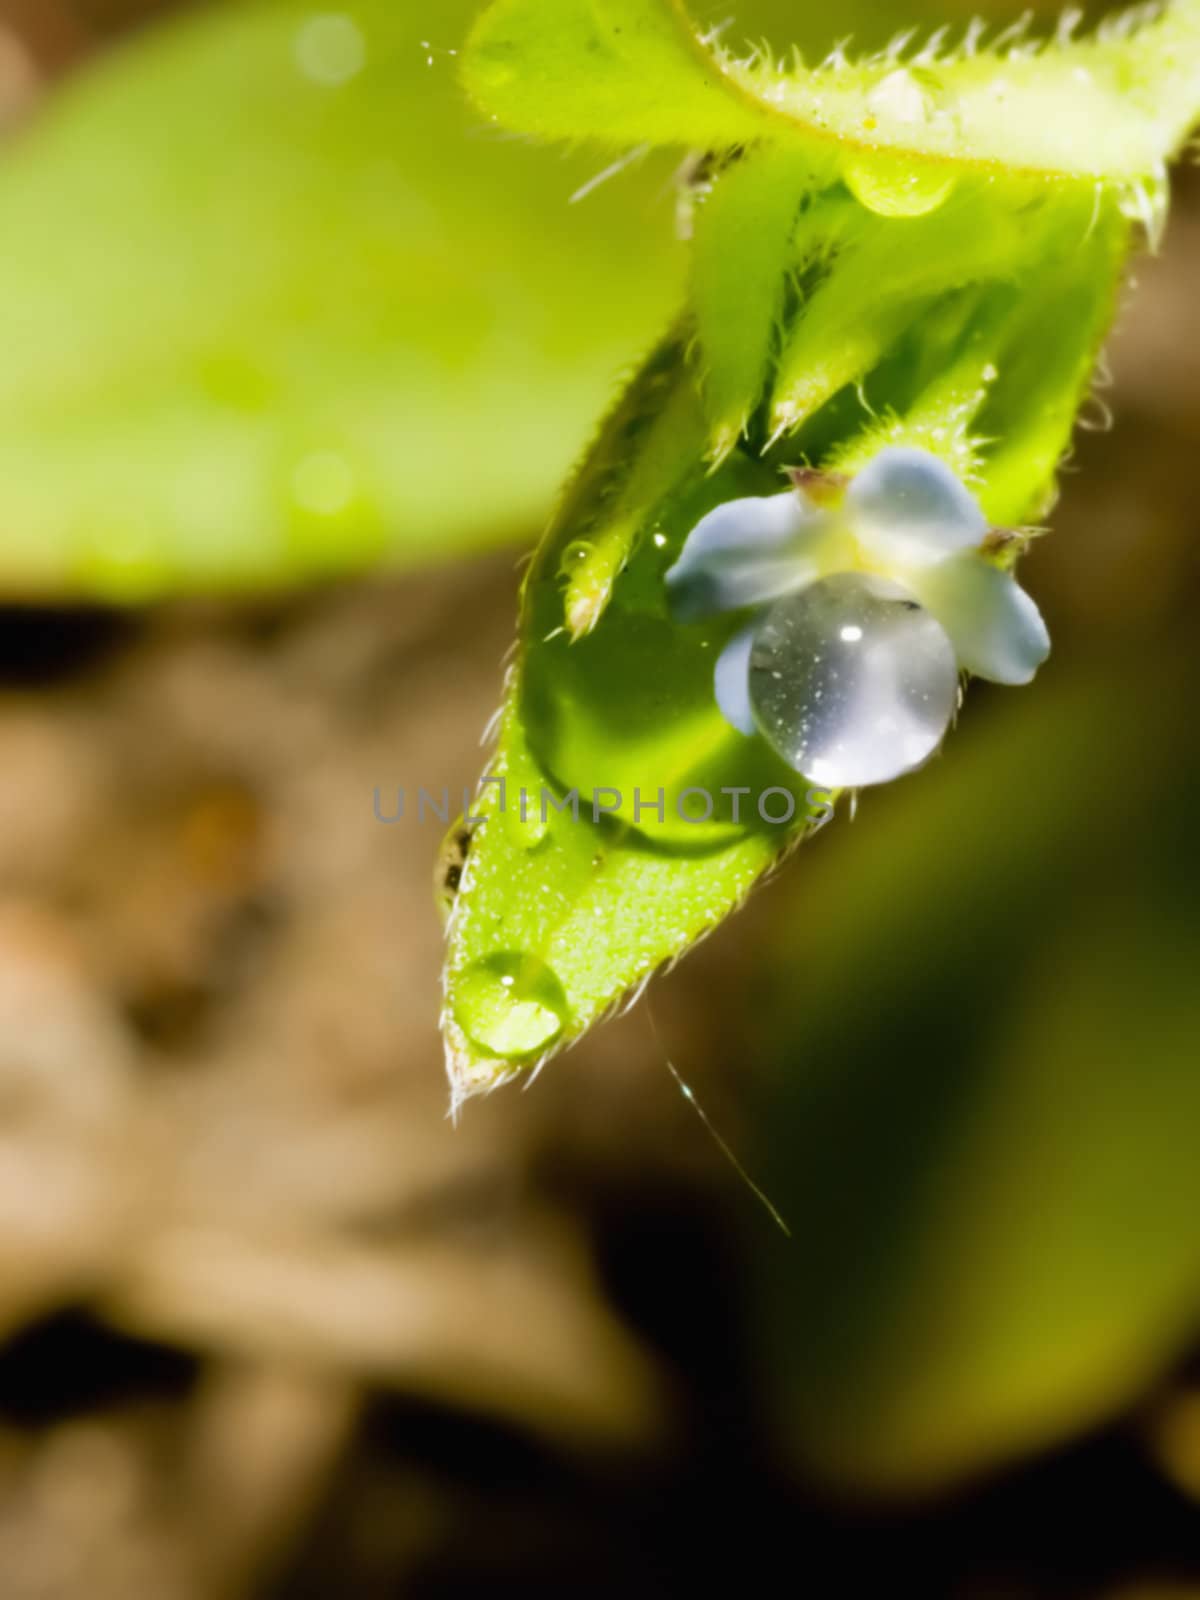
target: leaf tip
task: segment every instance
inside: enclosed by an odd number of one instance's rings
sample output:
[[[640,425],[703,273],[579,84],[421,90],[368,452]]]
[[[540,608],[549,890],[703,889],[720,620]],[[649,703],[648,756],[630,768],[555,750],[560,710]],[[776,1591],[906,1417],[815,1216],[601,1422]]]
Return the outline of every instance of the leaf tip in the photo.
[[[738,423],[727,423],[718,427],[711,436],[707,455],[709,475],[716,473],[726,462],[745,433],[748,425],[748,418]]]
[[[570,590],[566,598],[565,611],[566,625],[572,642],[577,642],[592,632],[607,606],[610,598],[611,590],[608,586],[599,588],[588,586]]]
[[[514,1075],[513,1064],[480,1055],[463,1033],[451,1016],[444,1014],[441,1025],[445,1059],[445,1067],[450,1096],[450,1119],[456,1122],[463,1107],[471,1100],[490,1093],[508,1082]]]

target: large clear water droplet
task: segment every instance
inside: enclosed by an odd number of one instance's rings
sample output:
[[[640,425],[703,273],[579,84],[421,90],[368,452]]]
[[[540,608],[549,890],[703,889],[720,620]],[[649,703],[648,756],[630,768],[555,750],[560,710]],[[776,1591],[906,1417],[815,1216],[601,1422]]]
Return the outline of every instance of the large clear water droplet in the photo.
[[[892,217],[917,217],[938,208],[955,187],[955,176],[947,164],[913,160],[884,149],[868,149],[848,162],[845,175],[848,186],[865,207],[881,215]],[[941,78],[929,68],[903,67],[895,69],[871,88],[865,99],[867,115],[862,128],[869,144],[873,144],[880,128],[893,135],[897,127],[914,127],[934,123],[947,114],[946,94]]]
[[[499,952],[476,962],[459,975],[454,986],[454,1011],[459,1025],[477,1047],[505,1060],[520,1060],[540,1052],[554,1042],[563,1031],[569,1011],[568,999],[554,971],[536,956],[520,952]]]
[[[886,782],[921,765],[939,747],[957,701],[957,664],[951,643],[937,621],[893,581],[862,573],[841,573],[773,604],[757,630],[749,662],[750,699],[759,730],[785,761],[809,780],[835,789]]]

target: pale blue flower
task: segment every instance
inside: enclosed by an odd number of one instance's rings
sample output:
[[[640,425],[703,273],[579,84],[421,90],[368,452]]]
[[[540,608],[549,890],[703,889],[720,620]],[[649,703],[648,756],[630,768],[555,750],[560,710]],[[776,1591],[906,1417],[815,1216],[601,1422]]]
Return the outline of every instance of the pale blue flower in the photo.
[[[938,748],[956,708],[960,671],[1008,684],[1028,683],[1049,653],[1050,641],[1038,608],[1009,572],[996,567],[983,552],[990,524],[971,493],[942,461],[919,448],[891,447],[882,450],[850,483],[836,504],[815,500],[801,488],[768,497],[743,499],[720,505],[694,527],[666,581],[673,614],[684,623],[754,607],[754,619],[731,640],[716,664],[714,686],[718,704],[727,721],[745,734],[761,734],[802,776],[834,788],[887,781],[921,764]]]

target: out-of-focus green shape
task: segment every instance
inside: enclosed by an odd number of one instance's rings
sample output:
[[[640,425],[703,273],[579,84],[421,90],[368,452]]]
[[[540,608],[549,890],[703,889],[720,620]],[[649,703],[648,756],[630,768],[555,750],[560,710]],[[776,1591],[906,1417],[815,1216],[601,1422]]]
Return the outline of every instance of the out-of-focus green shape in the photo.
[[[81,594],[127,601],[172,591],[262,586],[390,562],[424,561],[509,538],[536,525],[622,363],[637,355],[666,317],[680,273],[660,204],[666,168],[643,171],[573,207],[568,198],[604,165],[593,153],[557,163],[500,139],[460,103],[454,57],[475,5],[459,0],[421,8],[407,0],[351,0],[331,6],[285,0],[221,4],[146,34],[67,85],[0,158],[0,506],[0,591],[23,595]],[[637,231],[637,272],[627,272],[630,231]]]
[[[804,885],[773,922],[774,980],[755,997],[754,1016],[769,1018],[757,1174],[793,1228],[793,1241],[763,1233],[757,1321],[781,1430],[811,1468],[858,1491],[923,1492],[1072,1436],[1126,1407],[1193,1339],[1200,1314],[1200,1096],[1196,820],[1200,803],[1200,746],[1180,684],[1197,670],[1171,647],[1154,659],[1116,662],[1023,706],[988,737],[960,743],[944,769],[826,862],[815,852]]]

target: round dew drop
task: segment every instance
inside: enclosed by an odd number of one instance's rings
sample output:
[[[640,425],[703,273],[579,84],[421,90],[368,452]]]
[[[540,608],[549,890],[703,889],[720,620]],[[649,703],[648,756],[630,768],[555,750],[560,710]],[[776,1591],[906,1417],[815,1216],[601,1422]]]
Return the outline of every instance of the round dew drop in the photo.
[[[931,75],[925,71],[919,75],[906,67],[898,67],[873,86],[866,96],[867,109],[875,116],[906,125],[919,125],[929,120],[933,110],[932,99],[929,90]]]
[[[889,217],[916,217],[934,210],[946,200],[956,183],[953,172],[942,166],[880,151],[864,154],[848,162],[844,180],[859,201],[872,212]],[[930,70],[915,71],[901,66],[872,87],[866,98],[872,130],[879,125],[907,127],[926,125],[936,120],[942,97],[940,82]]]
[[[548,1048],[564,1030],[570,1007],[562,985],[550,967],[538,957],[522,952],[499,952],[475,962],[457,977],[454,992],[455,1017],[474,1045],[503,1060],[520,1061]]]
[[[573,577],[580,567],[584,565],[593,553],[593,545],[587,540],[574,540],[567,544],[560,557],[559,572],[564,577]]]
[[[759,731],[790,766],[810,781],[839,788],[886,782],[921,765],[938,748],[957,704],[957,663],[951,643],[939,624],[897,583],[868,574],[846,572],[831,576],[773,604],[757,630],[750,653],[749,686],[751,707]]]
[[[933,211],[945,202],[955,185],[955,177],[936,167],[924,165],[913,167],[886,157],[871,156],[849,162],[845,172],[846,184],[858,200],[869,210],[885,217],[917,217]]]

